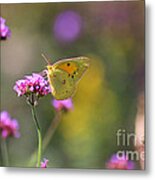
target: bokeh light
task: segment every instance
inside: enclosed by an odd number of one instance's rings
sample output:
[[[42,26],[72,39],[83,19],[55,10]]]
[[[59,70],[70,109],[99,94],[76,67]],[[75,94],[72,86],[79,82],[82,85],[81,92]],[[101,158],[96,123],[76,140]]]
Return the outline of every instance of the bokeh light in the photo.
[[[55,19],[53,30],[54,30],[54,34],[57,40],[61,42],[72,42],[76,40],[79,36],[82,28],[82,20],[79,14],[76,12],[69,10],[70,11],[65,11],[60,13]]]

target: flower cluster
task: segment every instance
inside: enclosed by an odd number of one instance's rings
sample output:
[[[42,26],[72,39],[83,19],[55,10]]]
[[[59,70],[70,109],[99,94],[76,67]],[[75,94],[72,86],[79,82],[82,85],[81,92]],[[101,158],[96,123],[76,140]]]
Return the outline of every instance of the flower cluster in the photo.
[[[0,17],[0,39],[3,40],[4,40],[11,36],[11,32],[8,26],[5,25],[6,21],[4,18]]]
[[[0,114],[0,130],[2,138],[4,138],[4,139],[10,136],[12,136],[18,138],[20,136],[19,129],[19,125],[16,119],[11,119],[11,118],[8,112],[6,111],[2,111]]]
[[[106,168],[109,169],[115,169],[126,170],[130,170],[134,169],[134,162],[130,160],[128,160],[128,159],[125,155],[121,157],[118,157],[117,154],[114,154],[106,164]]]
[[[73,103],[71,98],[67,98],[69,99],[62,100],[58,100],[54,99],[52,100],[52,104],[57,111],[64,110],[68,111],[67,110],[73,109]]]
[[[13,88],[17,93],[18,96],[26,95],[27,96],[33,93],[34,94],[39,97],[49,94],[51,92],[50,87],[48,81],[45,80],[41,75],[34,73],[30,76],[25,76],[25,78],[17,81],[16,82],[15,86]]]
[[[41,166],[39,167],[43,168],[47,168],[47,163],[48,165],[49,160],[45,158],[43,162],[41,162]]]

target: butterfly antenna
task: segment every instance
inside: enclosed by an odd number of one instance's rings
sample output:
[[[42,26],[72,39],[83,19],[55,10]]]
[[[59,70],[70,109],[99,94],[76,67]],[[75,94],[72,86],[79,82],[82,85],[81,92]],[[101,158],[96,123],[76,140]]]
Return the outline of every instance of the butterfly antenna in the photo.
[[[47,63],[49,66],[50,64],[50,63],[48,59],[50,58],[46,58],[48,57],[46,55],[42,53],[43,54],[41,54],[44,59]]]

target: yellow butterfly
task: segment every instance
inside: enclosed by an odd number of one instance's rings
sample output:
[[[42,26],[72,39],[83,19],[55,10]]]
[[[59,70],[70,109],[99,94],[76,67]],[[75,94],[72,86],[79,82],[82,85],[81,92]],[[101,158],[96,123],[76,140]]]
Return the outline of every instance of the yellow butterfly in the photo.
[[[75,93],[77,81],[78,82],[84,74],[87,69],[88,69],[89,65],[89,58],[85,57],[77,57],[66,59],[60,60],[55,63],[52,65],[50,64],[48,60],[44,54],[42,54],[43,58],[45,59],[48,64],[46,67],[47,67],[47,76],[54,98],[58,100],[62,100],[66,99],[70,97]]]

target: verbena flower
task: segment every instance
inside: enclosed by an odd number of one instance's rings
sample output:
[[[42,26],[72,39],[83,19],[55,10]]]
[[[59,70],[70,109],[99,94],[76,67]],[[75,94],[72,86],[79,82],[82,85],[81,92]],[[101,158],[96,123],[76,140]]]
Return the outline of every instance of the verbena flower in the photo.
[[[54,99],[52,100],[52,104],[57,111],[64,110],[69,110],[73,109],[73,103],[71,98],[67,98],[69,99],[62,100],[58,100]]]
[[[0,114],[0,130],[2,138],[4,138],[4,139],[10,136],[12,136],[16,138],[18,138],[20,136],[19,129],[19,125],[17,120],[16,119],[12,119],[7,111],[2,111]]]
[[[35,93],[39,96],[43,96],[49,94],[51,91],[49,86],[48,81],[45,80],[41,75],[34,73],[30,76],[25,76],[25,79],[20,80],[16,81],[16,83],[14,87],[12,88],[17,92],[18,96],[27,95],[25,94]]]
[[[6,21],[4,18],[0,17],[0,39],[3,40],[4,40],[11,36],[11,32],[8,26],[5,25]]]
[[[82,23],[81,16],[76,12],[69,10],[70,11],[65,11],[61,13],[56,17],[54,25],[54,34],[57,40],[63,42],[72,42],[78,38],[80,34],[82,27]]]
[[[45,161],[41,162],[41,166],[39,167],[43,168],[47,168],[47,165],[49,161],[48,159],[44,158],[44,160]]]
[[[128,159],[125,155],[121,157],[117,157],[117,154],[114,154],[106,164],[106,168],[109,169],[115,169],[126,170],[130,170],[134,169],[134,162],[130,160],[128,160]]]
[[[16,82],[13,88],[19,97],[25,95],[26,96],[28,101],[33,105],[35,104],[33,103],[37,103],[38,99],[41,97],[46,95],[50,93],[51,91],[48,81],[43,78],[40,74],[33,73],[33,74],[29,76],[25,76],[25,78],[17,81]]]

